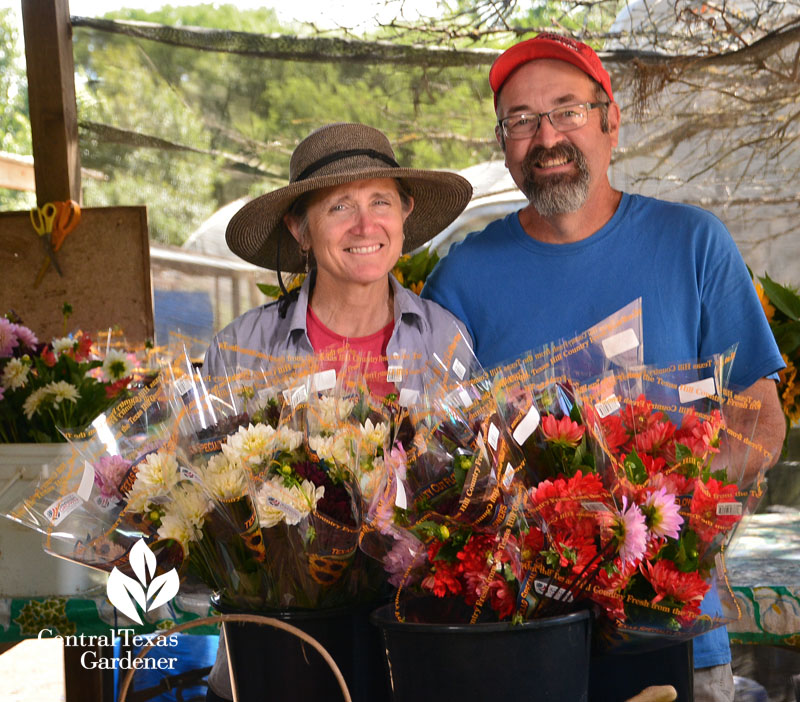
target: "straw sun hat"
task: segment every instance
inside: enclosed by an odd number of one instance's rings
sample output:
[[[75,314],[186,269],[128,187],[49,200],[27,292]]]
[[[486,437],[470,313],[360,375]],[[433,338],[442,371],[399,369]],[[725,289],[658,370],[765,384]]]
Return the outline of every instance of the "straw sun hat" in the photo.
[[[265,268],[287,272],[303,271],[305,261],[296,242],[284,224],[283,217],[297,198],[308,192],[359,180],[382,178],[399,178],[414,200],[414,208],[404,224],[405,237],[403,251],[411,251],[432,238],[454,220],[468,204],[472,194],[472,187],[468,181],[455,173],[407,168],[398,165],[387,137],[377,129],[365,125],[350,123],[339,123],[325,126],[311,133],[294,150],[290,163],[290,185],[253,199],[236,213],[229,223],[226,232],[226,242],[231,250],[246,261]]]

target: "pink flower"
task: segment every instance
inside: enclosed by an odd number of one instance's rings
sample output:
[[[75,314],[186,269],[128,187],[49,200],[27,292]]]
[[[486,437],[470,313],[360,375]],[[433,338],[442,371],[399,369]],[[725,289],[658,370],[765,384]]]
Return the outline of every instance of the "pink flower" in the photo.
[[[642,506],[641,510],[645,516],[645,521],[652,534],[658,537],[678,538],[683,518],[679,513],[679,506],[674,496],[662,487],[650,493]]]
[[[119,489],[132,464],[119,456],[104,456],[97,461],[93,466],[95,471],[94,476],[95,484],[99,487],[101,497],[119,499],[124,499]]]
[[[12,357],[13,349],[18,346],[18,337],[16,331],[17,325],[12,323],[4,317],[0,317],[0,357]]]
[[[19,324],[12,325],[19,341],[23,346],[33,350],[37,346],[39,342],[37,337],[29,328]]]
[[[384,568],[389,576],[388,580],[391,585],[398,588],[406,584],[406,579],[415,566],[423,564],[425,556],[425,549],[423,544],[410,535],[400,531],[391,549],[387,554],[384,560]]]
[[[566,446],[575,447],[580,443],[585,431],[585,427],[578,424],[565,415],[558,421],[554,415],[545,415],[542,419],[541,427],[544,440]]]
[[[619,556],[623,563],[634,563],[642,557],[646,549],[647,541],[647,528],[645,522],[645,516],[636,504],[632,502],[629,506],[627,497],[623,496],[622,509],[617,512],[612,530],[617,543]]]

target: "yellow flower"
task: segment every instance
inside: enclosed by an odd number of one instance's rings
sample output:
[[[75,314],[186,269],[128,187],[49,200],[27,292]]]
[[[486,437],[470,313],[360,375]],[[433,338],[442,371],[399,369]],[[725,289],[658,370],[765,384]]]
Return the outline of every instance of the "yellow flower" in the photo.
[[[754,281],[755,288],[765,314],[767,320],[771,322],[775,314],[775,310],[764,290],[763,286],[759,282]]]
[[[415,294],[419,295],[421,292],[424,285],[424,281],[417,281],[416,283],[412,283],[410,287],[410,288]]]

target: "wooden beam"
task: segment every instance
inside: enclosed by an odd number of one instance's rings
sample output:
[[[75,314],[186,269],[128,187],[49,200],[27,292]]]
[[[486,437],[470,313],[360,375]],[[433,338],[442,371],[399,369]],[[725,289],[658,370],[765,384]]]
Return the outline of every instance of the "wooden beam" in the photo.
[[[46,202],[71,199],[81,202],[81,180],[78,141],[77,112],[74,81],[74,64],[68,0],[22,0],[22,12],[28,82],[28,90],[37,200],[40,205]]]
[[[22,156],[4,153],[0,153],[0,188],[35,192],[35,185],[33,159],[29,156]]]

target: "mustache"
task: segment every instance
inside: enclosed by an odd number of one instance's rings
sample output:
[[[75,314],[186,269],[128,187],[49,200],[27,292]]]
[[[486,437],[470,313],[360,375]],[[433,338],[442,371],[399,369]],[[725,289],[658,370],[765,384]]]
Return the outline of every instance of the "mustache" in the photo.
[[[582,152],[571,142],[566,141],[549,148],[541,146],[534,146],[526,155],[523,161],[522,167],[524,172],[531,173],[533,168],[539,164],[551,160],[566,159],[575,162],[580,169],[585,162],[585,158]]]

